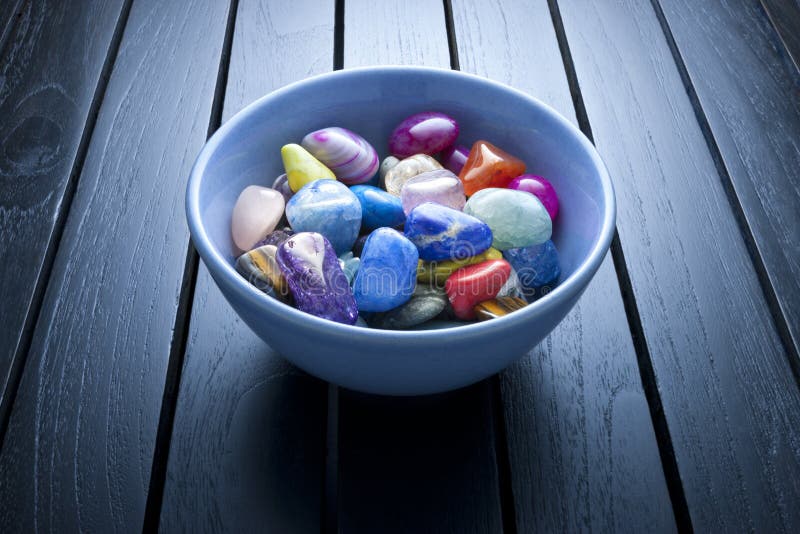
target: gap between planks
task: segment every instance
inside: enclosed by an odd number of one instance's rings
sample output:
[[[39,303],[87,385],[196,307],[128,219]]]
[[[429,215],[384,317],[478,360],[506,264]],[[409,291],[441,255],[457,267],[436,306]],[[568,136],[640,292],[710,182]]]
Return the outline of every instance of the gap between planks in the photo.
[[[687,501],[680,476],[671,436],[658,390],[657,382],[633,289],[618,232],[615,230],[610,250],[616,273],[637,359],[640,376],[657,440],[658,448],[676,523],[680,532],[693,532]],[[550,11],[580,130],[594,143],[593,136],[572,56],[558,5],[558,0],[547,0]]]
[[[12,357],[6,393],[0,406],[0,449],[2,449],[13,407],[30,349],[35,328],[40,316],[42,304],[57,253],[61,243],[63,233],[82,172],[101,106],[119,50],[132,5],[132,0],[125,0],[120,11],[95,89],[73,163],[66,182],[62,200],[56,211],[55,221],[50,239],[43,254],[41,271],[35,285],[16,351]],[[14,15],[4,39],[12,34],[11,27],[16,23],[17,15]],[[23,2],[19,2],[16,11],[22,8]]]
[[[169,452],[188,337],[200,257],[189,239],[172,339],[157,431],[143,523],[143,532],[158,532],[166,478]],[[207,138],[211,137],[221,124],[238,4],[238,0],[230,0],[222,49],[207,133]]]

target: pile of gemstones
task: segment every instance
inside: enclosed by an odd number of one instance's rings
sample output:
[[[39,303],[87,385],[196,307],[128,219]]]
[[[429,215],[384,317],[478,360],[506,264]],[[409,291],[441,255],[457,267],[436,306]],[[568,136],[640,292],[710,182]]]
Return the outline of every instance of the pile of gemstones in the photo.
[[[375,328],[394,329],[433,326],[439,321],[487,320],[516,311],[549,291],[560,277],[558,253],[550,238],[560,202],[549,180],[526,172],[526,163],[484,140],[476,140],[470,149],[458,144],[459,126],[454,119],[442,113],[430,111],[409,116],[396,127],[388,139],[389,156],[381,162],[375,148],[360,135],[341,127],[329,127],[309,133],[297,144],[287,144],[280,149],[285,172],[269,188],[251,184],[241,192],[233,209],[231,225],[237,271],[261,291],[312,315],[342,323]]]

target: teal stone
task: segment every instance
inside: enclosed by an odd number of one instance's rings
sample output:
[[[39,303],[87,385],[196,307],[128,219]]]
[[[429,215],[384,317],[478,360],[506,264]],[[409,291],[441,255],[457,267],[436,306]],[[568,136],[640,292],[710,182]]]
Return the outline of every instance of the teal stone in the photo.
[[[486,223],[492,231],[493,239],[492,246],[500,250],[527,247],[543,243],[552,237],[552,222],[546,209],[539,199],[530,193],[516,190],[497,188],[487,188],[479,191],[469,198],[464,208],[464,212]]]
[[[352,251],[351,251],[339,256],[339,262],[345,275],[347,278],[349,284],[351,285],[360,266],[360,257],[355,257]]]
[[[449,302],[446,294],[443,289],[421,285],[417,285],[413,295],[409,301],[402,305],[386,312],[373,314],[370,320],[370,324],[373,328],[388,329],[404,329],[413,327],[434,319],[443,311]]]

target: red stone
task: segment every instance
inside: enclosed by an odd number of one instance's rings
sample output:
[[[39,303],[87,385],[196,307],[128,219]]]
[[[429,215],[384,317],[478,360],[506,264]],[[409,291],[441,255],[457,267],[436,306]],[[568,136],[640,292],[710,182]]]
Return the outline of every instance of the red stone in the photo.
[[[489,260],[457,269],[448,278],[445,283],[445,290],[455,313],[458,318],[467,320],[476,318],[474,307],[478,303],[495,298],[510,276],[511,266],[507,261],[500,259],[496,260]]]
[[[525,172],[526,167],[524,162],[486,141],[478,140],[473,145],[466,162],[459,175],[463,183],[465,192],[469,196],[482,189],[492,187],[504,188],[515,178]]]

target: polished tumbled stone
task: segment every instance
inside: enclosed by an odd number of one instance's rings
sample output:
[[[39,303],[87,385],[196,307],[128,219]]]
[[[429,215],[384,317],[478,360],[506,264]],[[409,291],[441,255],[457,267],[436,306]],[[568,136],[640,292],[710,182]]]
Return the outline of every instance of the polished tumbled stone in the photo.
[[[297,308],[315,316],[350,325],[356,323],[358,311],[352,291],[333,248],[328,240],[318,233],[302,232],[293,236],[282,244],[278,249],[276,256],[278,264],[288,284]]]
[[[478,219],[460,211],[438,204],[428,202],[415,207],[406,218],[405,234],[418,248],[421,260],[434,261],[466,258],[480,254],[492,245],[492,233],[488,225]]]
[[[524,162],[499,148],[484,140],[479,140],[474,143],[459,176],[463,183],[466,194],[471,196],[481,189],[496,187],[506,187],[511,180],[525,172],[526,167]]]
[[[474,309],[477,319],[481,321],[501,317],[522,309],[527,305],[526,301],[519,297],[509,296],[499,297],[495,299],[484,301],[476,305]]]
[[[289,186],[292,191],[297,192],[307,184],[320,179],[328,179],[335,180],[336,177],[334,173],[305,149],[301,146],[297,144],[286,144],[281,149],[281,155]]]
[[[530,193],[502,188],[489,188],[478,191],[467,202],[463,211],[487,223],[492,231],[494,238],[492,246],[500,250],[525,247],[541,243],[551,238],[552,222],[540,200]]]
[[[555,221],[558,213],[559,205],[558,197],[554,187],[548,180],[540,176],[529,174],[523,174],[514,179],[508,184],[508,188],[516,190],[528,192],[536,196],[542,203],[553,221]]]
[[[446,114],[434,111],[425,111],[410,116],[405,119],[394,129],[389,138],[389,149],[392,155],[402,158],[421,153],[431,155],[435,154],[451,146],[458,137],[459,129],[457,122]]]
[[[245,188],[240,194],[234,206],[231,217],[231,232],[233,243],[240,252],[251,250],[257,242],[273,231],[283,215],[285,204],[284,197],[275,189],[252,185]]]
[[[273,183],[272,188],[279,192],[283,195],[285,202],[288,202],[294,193],[290,187],[288,181],[288,176],[284,173],[277,177]]]
[[[507,261],[501,260],[489,260],[484,262],[463,267],[454,272],[447,280],[445,284],[445,290],[457,318],[464,320],[468,320],[476,318],[474,308],[478,303],[495,298],[509,278],[511,267]]]
[[[283,301],[288,301],[290,297],[289,287],[279,267],[276,259],[277,247],[273,245],[264,245],[242,254],[236,261],[236,269],[245,279],[259,290]]]
[[[462,210],[466,202],[463,186],[458,177],[446,168],[422,173],[409,179],[402,188],[400,198],[403,210],[407,215],[415,207],[426,202],[433,202],[450,207],[457,210]]]
[[[462,259],[447,260],[430,262],[420,260],[418,265],[417,276],[418,283],[432,283],[438,285],[443,285],[448,277],[456,270],[464,266],[482,262],[491,259],[503,259],[503,254],[495,248],[490,248],[480,254]]]
[[[524,295],[529,301],[544,295],[555,287],[561,274],[558,252],[553,242],[549,240],[544,243],[528,247],[507,250],[503,252],[503,256],[514,268],[524,291]]]
[[[400,197],[402,188],[409,179],[422,173],[442,168],[441,164],[430,156],[423,154],[418,154],[402,160],[389,170],[384,177],[383,184],[386,191],[395,196]]]
[[[362,228],[368,232],[381,227],[395,227],[404,223],[406,216],[399,198],[377,187],[366,185],[357,185],[350,188],[359,201],[362,209]]]
[[[289,226],[281,229],[277,229],[270,233],[257,243],[254,247],[255,248],[266,245],[273,245],[277,247],[293,235],[294,235],[294,231]]]
[[[337,253],[343,253],[351,249],[361,226],[362,209],[358,199],[346,185],[334,180],[318,180],[308,184],[298,191],[287,204],[286,211],[287,218],[293,230],[297,232],[319,232],[330,241]]]
[[[455,145],[442,152],[440,159],[443,166],[458,176],[463,168],[469,156],[470,149],[461,145]]]
[[[418,285],[409,301],[398,307],[383,313],[374,314],[370,320],[370,324],[373,328],[390,329],[407,329],[436,318],[445,308],[448,303],[447,297],[442,289]]]
[[[416,247],[402,234],[390,228],[380,228],[371,233],[365,244],[361,257],[361,262],[353,284],[353,290],[359,310],[363,312],[384,312],[401,305],[408,301],[413,293],[416,283],[416,270],[419,257]]]
[[[339,256],[340,265],[348,280],[351,285],[360,266],[360,257],[355,257],[352,251],[349,251]]]
[[[370,143],[356,133],[341,127],[329,127],[312,132],[305,136],[301,142],[303,147],[331,170],[340,181],[349,185],[363,183],[368,181],[378,172],[379,162],[378,155]]]

